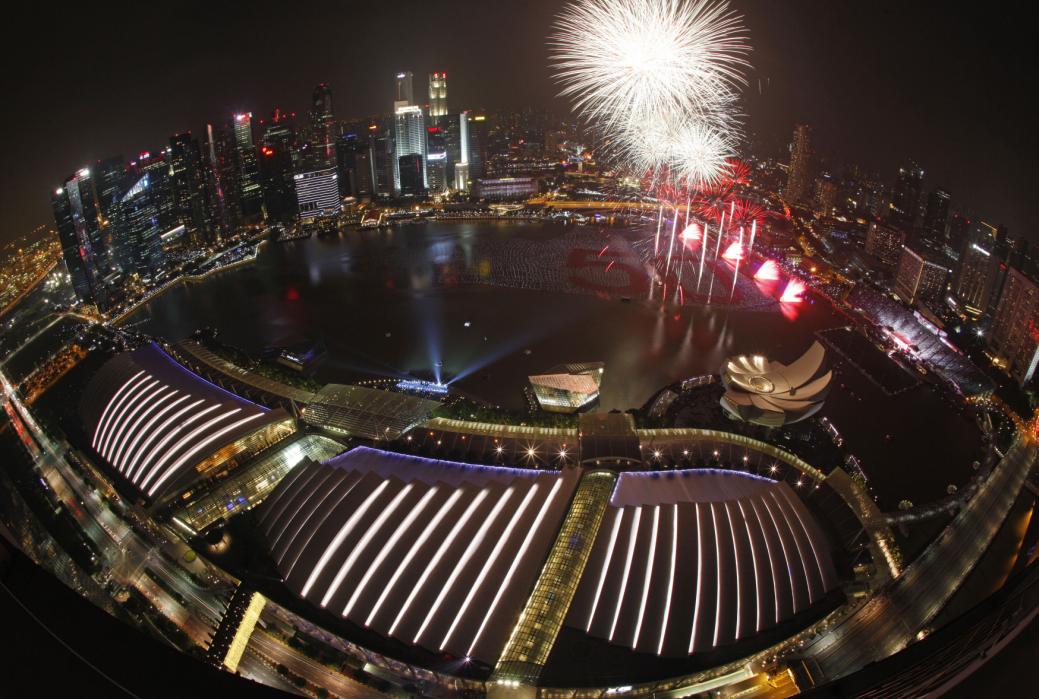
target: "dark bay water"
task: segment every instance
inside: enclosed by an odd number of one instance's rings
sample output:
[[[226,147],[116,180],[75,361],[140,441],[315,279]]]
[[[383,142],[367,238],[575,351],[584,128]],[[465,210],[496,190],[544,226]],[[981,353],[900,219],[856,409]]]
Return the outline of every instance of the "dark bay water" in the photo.
[[[520,407],[526,377],[565,362],[603,361],[606,365],[599,410],[639,407],[659,388],[675,380],[717,371],[727,355],[756,351],[788,362],[809,347],[817,330],[846,324],[826,302],[804,303],[787,315],[743,280],[728,304],[729,283],[721,276],[712,307],[661,305],[659,295],[651,301],[648,280],[631,248],[632,234],[537,223],[501,222],[430,222],[380,231],[354,231],[338,237],[266,245],[255,264],[174,289],[150,303],[131,322],[152,333],[179,340],[204,325],[217,328],[223,341],[249,351],[307,340],[323,342],[329,353],[316,374],[321,381],[345,381],[412,374],[431,378],[436,371],[464,390],[503,405]],[[871,474],[899,473],[897,486],[883,486],[883,499],[940,497],[947,483],[964,481],[977,446],[976,429],[925,386],[897,397],[887,397],[849,367],[839,367],[840,375],[823,411],[838,425]]]

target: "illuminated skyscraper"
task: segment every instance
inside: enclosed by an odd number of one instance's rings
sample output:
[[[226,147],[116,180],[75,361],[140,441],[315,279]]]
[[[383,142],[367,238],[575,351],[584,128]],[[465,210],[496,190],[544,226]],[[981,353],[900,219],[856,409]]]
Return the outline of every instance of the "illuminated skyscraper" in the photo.
[[[1006,275],[1006,260],[1008,251],[996,242],[993,228],[992,233],[973,231],[968,237],[960,257],[958,270],[953,285],[953,293],[956,299],[968,313],[977,316],[989,314],[996,306]]]
[[[909,161],[906,166],[900,167],[886,219],[894,224],[908,230],[914,227],[918,218],[924,175],[924,170],[913,161]]]
[[[895,275],[895,292],[907,303],[911,304],[918,299],[932,297],[944,290],[949,271],[945,266],[906,246],[902,252]]]
[[[988,338],[988,343],[1002,365],[1022,386],[1032,379],[1039,364],[1039,285],[1017,268],[1010,267],[1002,293],[996,308]]]
[[[171,190],[173,201],[173,215],[178,223],[185,226],[188,231],[202,238],[209,238],[210,227],[205,203],[206,197],[206,182],[202,165],[201,151],[197,139],[193,138],[190,132],[173,135],[170,139],[169,162]]]
[[[327,84],[321,83],[314,90],[312,96],[312,105],[310,115],[310,154],[312,165],[316,167],[332,167],[335,162],[335,147],[338,134],[332,106],[332,93]]]
[[[336,146],[336,156],[339,186],[341,196],[369,197],[373,194],[372,171],[369,146],[366,134],[344,133],[338,140]]]
[[[804,124],[799,124],[795,128],[791,145],[787,184],[783,192],[783,198],[789,203],[795,204],[800,203],[809,195],[811,159],[810,140],[810,128]]]
[[[894,266],[899,261],[906,238],[905,232],[899,229],[881,222],[875,221],[869,224],[865,245],[866,253],[873,256],[883,265],[889,268]]]
[[[96,303],[102,310],[108,306],[108,290],[104,279],[110,272],[109,254],[101,235],[90,170],[85,168],[66,179],[63,185],[56,190],[52,202],[56,226],[66,266],[70,275],[76,296],[84,303]]]
[[[113,225],[113,239],[123,271],[128,274],[135,274],[145,280],[153,280],[162,270],[165,261],[161,236],[165,231],[160,228],[159,213],[160,200],[164,193],[154,188],[154,174],[143,174],[120,199]]]
[[[422,190],[427,187],[424,164],[427,144],[424,112],[420,107],[413,105],[397,106],[395,114],[395,147],[394,170],[394,191],[399,194],[401,190],[400,163],[401,159],[411,155],[421,155],[421,174]]]
[[[447,77],[446,72],[434,72],[429,75],[429,114],[431,118],[435,120],[448,114],[447,101]]]
[[[237,178],[238,195],[240,212],[243,218],[257,217],[262,211],[262,196],[256,150],[252,133],[252,113],[239,113],[234,115],[234,122],[233,127],[237,161]]]
[[[326,168],[318,170],[296,173],[294,179],[298,205],[299,219],[304,224],[315,223],[322,219],[333,221],[338,214],[340,209],[341,200],[339,195],[338,176],[335,168]]]
[[[448,189],[449,183],[447,177],[447,164],[448,156],[445,138],[444,130],[436,126],[427,128],[426,178],[430,193],[439,194],[444,192]]]
[[[832,216],[837,196],[837,186],[833,179],[829,173],[824,173],[815,180],[815,191],[813,204],[815,213],[820,216]]]
[[[405,105],[410,105],[414,103],[413,84],[413,74],[409,71],[403,71],[396,74],[395,79],[395,103],[405,103]]]
[[[110,220],[113,216],[115,205],[127,186],[126,165],[124,158],[120,155],[98,161],[93,170],[94,175],[98,209],[103,219]]]

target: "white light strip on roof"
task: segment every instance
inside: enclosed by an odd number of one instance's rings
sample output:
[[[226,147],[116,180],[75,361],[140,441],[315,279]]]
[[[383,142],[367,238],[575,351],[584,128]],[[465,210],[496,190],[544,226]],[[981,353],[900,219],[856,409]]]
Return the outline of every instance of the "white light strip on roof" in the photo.
[[[137,464],[137,458],[141,455],[138,451],[138,445],[141,439],[145,439],[142,448],[152,439],[155,433],[152,429],[157,422],[165,415],[170,412],[183,402],[191,397],[189,394],[185,394],[167,406],[157,412],[138,432],[130,444],[125,455],[125,463],[121,465],[126,469],[125,474],[129,479]],[[170,395],[175,395],[177,391]]]
[[[365,622],[366,627],[370,625],[373,619],[395,586],[398,580],[422,547],[433,533],[447,514],[461,497],[463,490],[460,488],[455,490],[447,501],[443,504],[435,517],[425,529],[419,538],[412,546],[408,553],[397,569],[370,612]]]
[[[299,531],[303,524],[334,490],[334,485],[330,488],[326,488],[326,484],[336,476],[344,474],[336,469],[316,467],[311,469],[312,477],[297,489],[293,483],[292,487],[296,492],[291,495],[287,495],[284,502],[280,503],[282,511],[278,516],[271,520],[270,528],[275,527],[288,505],[293,500],[293,496],[298,496],[301,492],[305,493],[303,500],[297,507],[295,511],[279,529],[270,542],[268,547],[271,552],[275,552],[289,530],[293,520],[303,512],[303,506],[310,504],[311,508],[310,513],[302,518],[294,533],[286,541],[291,541]],[[313,488],[307,488],[312,480],[317,477],[314,473],[323,476]],[[315,497],[318,493],[324,493],[319,500]]]
[[[150,424],[149,418],[165,404],[178,394],[177,390],[171,389],[164,394],[160,392],[150,403],[149,407],[138,417],[136,423],[129,431],[113,458],[112,463],[121,471],[125,468],[132,446],[136,444],[142,433],[141,423]],[[163,389],[169,389],[166,385]]]
[[[688,653],[692,654],[695,648],[699,615],[702,586],[702,562],[703,558],[701,524],[700,521],[700,502],[695,503],[697,538],[697,564],[696,591],[692,629],[690,639]]]
[[[499,536],[491,553],[477,577],[471,586],[453,621],[439,647],[441,651],[447,646],[453,633],[465,614],[473,598],[481,587],[487,575],[497,560],[502,550],[510,538],[516,525],[527,509],[539,487],[535,482],[529,489],[507,525],[503,533]]]
[[[644,577],[642,594],[632,644],[632,648],[637,650],[646,608],[655,560],[657,537],[659,531],[660,505],[655,505],[653,511],[653,522],[651,532],[650,547],[646,561],[646,569]]]
[[[241,408],[234,408],[220,414],[197,427],[180,439],[154,463],[146,476],[140,482],[139,486],[142,490],[148,487],[152,480],[161,473],[165,475],[169,470],[161,468],[172,459],[182,449],[192,443],[201,435],[219,423],[241,412]],[[198,449],[196,444],[190,451]],[[214,407],[226,407],[219,405],[215,405]]]
[[[419,628],[419,633],[415,635],[414,643],[418,643],[421,636],[447,597],[465,566],[469,565],[469,561],[487,536],[487,531],[492,527],[505,506],[511,499],[516,487],[510,485],[506,490],[490,512],[490,516],[485,519],[476,534],[475,538],[465,547],[465,551],[449,575],[447,584],[442,586],[433,604]]]
[[[186,464],[190,464],[189,459],[198,458],[206,447],[227,434],[262,416],[262,412],[245,417],[223,428],[205,439],[187,451],[173,464],[167,470],[151,487],[148,491],[149,496],[153,495],[164,482]],[[196,432],[201,434],[202,426]]]
[[[99,419],[95,429],[91,444],[92,448],[96,449],[104,430],[105,425],[110,412],[119,399],[121,394],[129,388],[145,372],[142,370],[125,381],[109,400]]]
[[[395,531],[368,569],[343,610],[342,616],[348,617],[353,607],[370,581],[386,558],[394,549],[399,540],[408,532],[415,521],[425,509],[438,490],[438,486],[433,486],[421,499]]]
[[[278,484],[277,486],[263,502],[263,510],[258,519],[260,524],[265,527],[268,536],[279,517],[271,518],[272,513],[282,504],[285,498],[291,498],[293,493],[297,493],[296,482],[301,478],[301,474],[312,472],[312,469],[301,469],[293,468]]]
[[[716,610],[714,630],[712,642],[712,647],[717,647],[719,639],[720,625],[722,606],[722,564],[720,552],[720,535],[716,517],[715,502],[710,502],[715,548],[716,582]]]
[[[348,574],[358,559],[363,553],[373,538],[381,529],[384,524],[393,514],[401,503],[413,489],[414,485],[410,483],[399,491],[371,525],[365,528],[365,532],[354,547],[327,590],[319,605],[325,607],[338,590],[342,582]]]
[[[413,640],[416,644],[450,592],[458,577],[467,565],[473,554],[482,544],[490,528],[497,519],[502,509],[515,492],[515,486],[510,486],[499,499],[492,510],[489,517],[485,519],[478,530],[476,535],[467,546],[463,554],[456,564],[450,575],[438,594],[434,602]]]
[[[776,520],[769,506],[766,497],[761,497],[762,504],[768,513],[773,525],[773,528],[780,542],[790,586],[793,609],[795,615],[799,610],[797,602],[796,586],[793,579],[791,563],[787,548],[780,531]]]
[[[774,593],[775,624],[779,624],[780,619],[779,593],[778,586],[778,578],[775,559],[767,533],[764,528],[757,508],[754,500],[750,500],[749,504],[758,524],[758,530],[761,531],[766,547],[766,551],[769,561]]]
[[[396,628],[416,598],[443,557],[450,548],[458,534],[465,526],[476,510],[482,503],[489,493],[488,489],[483,489],[471,503],[454,525],[430,562],[426,567],[418,582],[409,595],[390,628],[388,635],[392,636]]]
[[[110,450],[109,462],[118,468],[124,448],[131,436],[136,435],[141,422],[159,405],[173,393],[167,393],[169,387],[164,384],[160,384],[145,397],[142,397],[137,407],[124,418],[122,428],[113,441]]]
[[[211,410],[215,410],[218,406],[214,405],[204,411],[193,414],[180,427],[176,427],[166,433],[166,429],[179,420],[184,413],[201,405],[207,401],[200,399],[189,405],[185,406],[167,418],[165,422],[160,425],[141,443],[140,450],[134,458],[127,470],[127,479],[132,482],[144,473],[144,469],[151,461],[166,442],[173,438],[181,428],[198,419]],[[157,439],[162,433],[166,434],[150,452],[148,449],[153,440]],[[145,452],[149,452],[140,462],[140,469],[137,469],[137,461]]]
[[[357,509],[352,514],[322,554],[316,565],[312,570],[301,592],[301,597],[306,597],[331,558],[354,528],[359,520],[363,517],[373,502],[391,482],[387,479],[382,481],[378,487],[373,490]]]
[[[298,505],[295,513],[289,515],[284,524],[280,521],[287,511],[291,503],[296,502],[304,503],[313,499],[312,496],[318,492],[323,492],[319,489],[336,473],[336,469],[324,468],[312,468],[299,472],[303,474],[294,479],[287,485],[292,492],[287,492],[276,502],[272,502],[269,508],[270,521],[268,528],[272,529],[278,526],[279,530],[268,548],[273,552],[284,535],[288,530],[288,526],[299,511]],[[310,487],[314,480],[318,480],[314,487]],[[276,509],[278,514],[273,514]]]
[[[336,504],[326,510],[324,515],[316,526],[310,529],[310,533],[306,540],[300,548],[284,575],[284,579],[288,579],[292,574],[302,555],[310,545],[316,535],[331,515],[336,510],[355,488],[359,484],[363,478],[360,474],[351,474],[357,476],[355,480],[349,484],[345,491],[340,497]],[[292,549],[295,544],[295,536],[286,550],[286,554]],[[334,492],[335,488],[328,493]]]
[[[141,382],[125,395],[120,406],[114,410],[110,417],[107,433],[101,441],[98,451],[106,460],[113,442],[113,438],[120,434],[125,427],[124,417],[132,410],[133,406],[155,386],[159,383],[155,378],[149,381]]]
[[[637,538],[642,512],[642,506],[634,508],[633,521],[631,527],[625,565],[623,572],[621,583],[621,588],[617,600],[608,640],[613,641],[621,610],[623,603],[634,552],[637,542]]]
[[[794,512],[810,544],[817,567],[820,575],[820,579],[824,587],[824,594],[827,586],[826,576],[819,556],[816,549],[814,540],[809,532],[805,523],[800,514],[799,510],[791,500],[791,497],[785,488],[780,490]]]
[[[812,582],[808,570],[806,558],[788,516],[782,507],[779,501],[776,497],[774,491],[769,491],[778,508],[794,542],[805,578],[809,597],[809,604],[814,603],[815,596],[813,592]],[[767,501],[766,502],[766,508],[769,508]]]
[[[617,508],[607,550],[593,602],[586,627],[586,633],[590,631],[608,573],[609,568],[617,539],[623,514],[623,508]]]
[[[744,509],[742,502],[737,502],[743,520],[750,545],[754,572],[755,598],[755,606],[756,614],[755,631],[758,632],[761,628],[761,605],[759,581],[756,550],[752,534]]]
[[[735,566],[736,588],[736,619],[735,640],[739,640],[741,636],[742,614],[741,606],[742,590],[740,572],[740,565],[737,541],[731,513],[728,502],[723,502],[723,506],[725,509],[729,528],[730,536],[733,546]]]
[[[664,613],[660,629],[657,654],[662,655],[669,618],[674,585],[677,556],[678,522],[678,505],[673,503],[672,520],[671,549],[670,560],[669,579],[665,601]]]
[[[543,520],[551,504],[555,498],[563,483],[563,478],[559,477],[556,481],[541,508],[533,525],[528,531],[521,547],[515,557],[486,613],[482,622],[466,654],[470,656],[478,643],[486,626],[492,617],[502,597],[511,584],[514,575],[536,534],[540,529]]]

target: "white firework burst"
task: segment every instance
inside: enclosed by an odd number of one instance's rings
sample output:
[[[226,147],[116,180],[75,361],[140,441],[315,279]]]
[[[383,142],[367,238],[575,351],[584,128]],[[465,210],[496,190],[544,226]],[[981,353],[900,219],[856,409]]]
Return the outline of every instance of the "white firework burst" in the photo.
[[[694,117],[682,117],[671,115],[655,115],[643,124],[630,123],[621,127],[613,146],[616,155],[634,171],[649,174],[657,179],[668,179],[673,184],[697,189],[716,184],[724,173],[730,160],[736,156],[736,141],[732,130],[722,130],[713,126],[706,120]]]
[[[573,98],[577,111],[592,123],[606,129],[631,118],[644,119],[650,115],[674,112],[723,121],[731,114],[735,96],[744,84],[743,69],[748,66],[745,57],[750,50],[741,19],[724,0],[577,0],[566,7],[557,18],[554,32],[549,41],[552,61],[562,88],[561,95]]]

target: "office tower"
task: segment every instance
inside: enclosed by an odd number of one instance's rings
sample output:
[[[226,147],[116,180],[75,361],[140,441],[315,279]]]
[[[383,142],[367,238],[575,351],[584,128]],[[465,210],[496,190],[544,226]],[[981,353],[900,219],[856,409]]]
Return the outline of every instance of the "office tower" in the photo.
[[[396,74],[395,81],[395,107],[401,102],[405,106],[414,104],[413,86],[413,74],[409,71],[403,71]]]
[[[421,190],[425,190],[427,186],[424,165],[426,153],[426,134],[424,113],[420,107],[413,105],[397,106],[395,114],[395,147],[394,170],[394,191],[400,194],[402,190],[400,176],[400,159],[412,155],[420,155]]]
[[[106,280],[111,268],[108,251],[102,239],[90,170],[85,168],[65,180],[63,186],[57,189],[52,200],[53,213],[65,263],[77,297],[84,303],[95,303],[102,311],[108,306],[109,296]]]
[[[443,129],[434,126],[427,129],[426,162],[426,176],[429,192],[435,194],[440,194],[447,191],[449,184],[447,176],[447,150],[445,137]]]
[[[923,233],[929,240],[944,242],[946,238],[946,231],[949,217],[950,193],[942,188],[936,188],[929,193],[927,200],[923,221]]]
[[[321,169],[296,173],[294,177],[299,219],[303,225],[318,224],[333,224],[340,210],[341,200],[339,195],[338,176],[335,168],[325,168]]]
[[[206,162],[207,196],[207,207],[217,238],[229,235],[237,224],[237,201],[234,171],[234,156],[233,139],[230,134],[230,130],[224,127],[215,127],[211,124],[206,125],[206,140],[204,157]]]
[[[888,221],[907,230],[911,230],[915,227],[918,217],[923,185],[924,170],[913,161],[909,161],[906,165],[900,168],[892,194],[888,212],[886,217]]]
[[[144,281],[152,281],[162,270],[165,261],[162,243],[162,234],[167,232],[160,228],[159,205],[164,194],[153,187],[156,182],[154,173],[144,173],[120,199],[113,225],[113,243],[123,271],[128,274],[135,274]]]
[[[448,115],[447,100],[447,77],[446,72],[434,72],[429,75],[429,115],[434,121]]]
[[[1032,380],[1039,362],[1039,285],[1016,267],[1010,267],[1003,290],[995,311],[987,342],[997,358],[997,362],[1022,386]]]
[[[143,175],[149,175],[149,195],[156,210],[157,223],[164,234],[179,225],[176,215],[170,160],[170,148],[155,152],[141,152],[135,161],[131,162],[128,170],[129,182],[134,186]]]
[[[390,126],[384,123],[374,123],[369,125],[368,130],[369,159],[372,171],[372,184],[375,195],[381,198],[389,198],[395,195],[394,181],[396,169],[393,148],[393,138]]]
[[[97,199],[97,205],[102,218],[107,222],[112,218],[116,204],[127,187],[126,166],[123,156],[119,155],[99,160],[93,169]]]
[[[451,114],[441,119],[447,155],[446,178],[450,188],[463,191],[468,189],[468,171],[470,144],[469,139],[469,111],[464,111],[459,114]],[[458,176],[458,169],[461,165],[463,172],[462,176]],[[466,182],[464,186],[459,186],[460,181]]]
[[[206,204],[206,180],[203,168],[201,150],[197,139],[193,138],[189,131],[171,136],[169,153],[170,175],[174,218],[180,225],[184,225],[187,231],[200,239],[208,240],[210,236],[210,226]]]
[[[810,128],[804,124],[799,124],[795,128],[791,145],[787,182],[783,192],[783,197],[788,203],[795,204],[802,202],[809,194],[811,160],[810,139]]]
[[[401,196],[421,196],[425,194],[426,190],[424,175],[423,160],[421,154],[414,153],[398,157],[398,170]]]
[[[332,93],[327,84],[321,83],[313,90],[309,124],[310,136],[309,140],[311,164],[314,168],[325,168],[334,166],[335,160],[335,151],[338,134],[332,106]]]
[[[476,114],[465,112],[468,116],[468,138],[469,150],[468,155],[469,175],[471,181],[485,175],[488,157],[489,139],[488,117],[483,113]]]
[[[953,283],[953,295],[968,314],[978,317],[991,313],[999,299],[1006,273],[1006,261],[1007,251],[998,245],[993,236],[972,231],[966,240],[959,262],[959,267]]]
[[[906,237],[905,232],[885,223],[875,221],[870,223],[868,228],[865,246],[866,253],[876,258],[884,266],[891,267],[898,263]]]
[[[294,115],[275,108],[270,119],[264,126],[259,153],[259,169],[263,195],[264,207],[269,218],[285,223],[295,220],[297,213],[297,201],[293,174],[300,168]]]
[[[344,133],[339,138],[336,145],[336,156],[338,175],[338,180],[341,196],[369,197],[373,194],[372,181],[372,169],[367,139],[363,133],[361,137],[356,133]]]
[[[945,248],[947,253],[952,253],[952,257],[959,260],[961,254],[968,238],[971,225],[971,219],[956,211],[949,219],[947,227]]]
[[[815,180],[814,206],[814,210],[817,215],[823,217],[832,216],[836,202],[837,190],[837,186],[829,173],[824,173]]]
[[[236,113],[234,117],[233,127],[236,155],[238,204],[241,216],[245,219],[256,218],[262,213],[262,191],[260,183],[257,155],[252,133],[252,113]]]
[[[918,299],[927,299],[935,296],[944,290],[949,271],[945,266],[931,259],[926,255],[907,246],[902,250],[895,276],[895,292],[907,303],[911,304]]]

